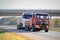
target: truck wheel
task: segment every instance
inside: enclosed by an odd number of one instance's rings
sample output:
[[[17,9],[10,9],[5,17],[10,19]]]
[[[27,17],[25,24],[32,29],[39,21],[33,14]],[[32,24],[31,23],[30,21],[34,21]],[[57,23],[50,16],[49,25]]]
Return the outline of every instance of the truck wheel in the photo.
[[[25,30],[28,31],[27,27],[25,27]]]
[[[31,31],[34,32],[35,32],[35,26],[33,24],[32,27]]]
[[[28,28],[26,24],[25,26],[25,30],[28,30]]]
[[[29,26],[25,26],[25,30],[27,31],[31,31],[30,30]]]
[[[22,28],[18,28],[18,27],[16,28],[20,30]]]
[[[48,29],[45,29],[45,32],[48,32]]]
[[[18,25],[17,28],[18,29],[20,30],[21,28],[20,29]]]
[[[30,31],[30,27],[28,25],[28,31]]]

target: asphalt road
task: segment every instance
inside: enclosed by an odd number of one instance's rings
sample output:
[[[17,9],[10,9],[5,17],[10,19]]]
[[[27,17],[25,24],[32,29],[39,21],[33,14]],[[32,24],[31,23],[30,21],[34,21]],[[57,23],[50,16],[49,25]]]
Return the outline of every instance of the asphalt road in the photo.
[[[9,31],[15,32],[20,35],[23,35],[27,37],[31,38],[35,40],[60,40],[60,32],[51,31],[49,30],[50,31],[46,33],[45,31],[44,33],[44,30],[37,32],[33,32],[22,30],[18,30],[17,31],[16,26],[0,26],[0,28],[2,28]]]

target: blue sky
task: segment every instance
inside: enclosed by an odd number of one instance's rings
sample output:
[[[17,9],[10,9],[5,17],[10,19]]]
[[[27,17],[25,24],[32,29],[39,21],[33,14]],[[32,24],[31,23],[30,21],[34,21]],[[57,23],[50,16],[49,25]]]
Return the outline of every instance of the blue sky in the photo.
[[[60,9],[60,0],[0,0],[0,9]]]

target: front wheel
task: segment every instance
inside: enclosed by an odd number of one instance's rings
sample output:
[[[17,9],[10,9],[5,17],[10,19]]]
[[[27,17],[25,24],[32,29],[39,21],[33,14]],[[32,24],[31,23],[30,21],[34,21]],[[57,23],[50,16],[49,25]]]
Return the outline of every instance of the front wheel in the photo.
[[[48,29],[45,29],[45,32],[48,32]]]

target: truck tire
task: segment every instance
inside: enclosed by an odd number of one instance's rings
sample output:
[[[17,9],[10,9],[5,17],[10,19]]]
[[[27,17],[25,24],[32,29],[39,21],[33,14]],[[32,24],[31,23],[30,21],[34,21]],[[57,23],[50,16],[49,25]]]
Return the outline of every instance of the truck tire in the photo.
[[[21,30],[19,29],[21,29],[19,25],[18,24],[17,29]]]
[[[31,31],[34,32],[35,32],[35,26],[33,24],[32,27]]]
[[[48,29],[45,29],[45,32],[48,32]]]
[[[28,28],[27,25],[25,25],[25,29],[27,32]]]
[[[30,31],[30,27],[28,25],[28,31]]]
[[[22,28],[17,27],[17,29],[21,30],[20,29]]]
[[[25,25],[25,30],[28,31],[29,31],[29,26],[27,25]]]

